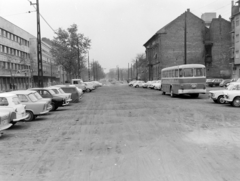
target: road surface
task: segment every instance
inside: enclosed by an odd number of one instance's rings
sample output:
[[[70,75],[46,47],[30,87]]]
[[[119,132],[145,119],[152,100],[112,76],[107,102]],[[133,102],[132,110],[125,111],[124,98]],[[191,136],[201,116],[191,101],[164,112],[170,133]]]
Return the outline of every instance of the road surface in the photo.
[[[191,99],[187,97],[173,98],[167,95],[162,95],[160,91],[138,88],[133,88],[126,85],[115,85],[102,87],[91,93],[84,94],[83,98],[80,103],[76,103],[53,112],[46,116],[38,118],[31,122],[22,122],[7,130],[0,139],[0,181],[104,181],[240,181],[240,109],[225,105],[216,104],[203,95],[196,99]]]

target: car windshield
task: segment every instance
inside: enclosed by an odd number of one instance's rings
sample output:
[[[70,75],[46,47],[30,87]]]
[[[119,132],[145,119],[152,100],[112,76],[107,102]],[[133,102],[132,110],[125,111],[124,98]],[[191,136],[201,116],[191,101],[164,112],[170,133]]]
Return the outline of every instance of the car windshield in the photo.
[[[35,97],[39,100],[42,99],[41,95],[37,92],[34,93]]]
[[[49,89],[48,90],[49,92],[54,95],[55,94],[56,94],[53,90]]]
[[[65,93],[61,88],[57,90],[62,94],[66,94]]]
[[[59,94],[59,93],[58,89],[54,89],[56,88],[50,90],[53,90],[55,94]]]
[[[232,84],[231,86],[231,84],[226,88],[229,90],[240,90],[240,84]]]
[[[34,94],[35,93],[30,93],[28,96],[31,101],[34,102],[38,101],[38,100]]]
[[[21,103],[18,97],[13,97],[12,99],[14,104],[17,105],[21,104]]]

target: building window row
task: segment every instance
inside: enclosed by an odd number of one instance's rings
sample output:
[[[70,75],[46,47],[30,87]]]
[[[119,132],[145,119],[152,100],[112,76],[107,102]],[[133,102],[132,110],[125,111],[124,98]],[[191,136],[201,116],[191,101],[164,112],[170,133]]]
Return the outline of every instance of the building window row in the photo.
[[[16,35],[5,30],[0,28],[0,36],[2,36],[11,40],[17,42],[21,45],[23,45],[29,47],[29,41],[26,40]]]
[[[2,69],[6,69],[17,70],[30,69],[30,66],[29,65],[21,64],[14,63],[8,62],[0,61],[0,68]]]
[[[11,48],[4,45],[1,45],[0,43],[0,53],[4,53],[15,56],[25,58],[30,58],[30,54],[22,51]]]

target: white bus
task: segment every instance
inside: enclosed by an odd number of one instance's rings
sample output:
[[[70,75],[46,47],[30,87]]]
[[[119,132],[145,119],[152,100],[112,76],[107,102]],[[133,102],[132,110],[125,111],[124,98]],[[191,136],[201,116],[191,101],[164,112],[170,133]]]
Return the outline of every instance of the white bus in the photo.
[[[198,98],[199,94],[205,94],[206,92],[206,70],[204,65],[200,64],[185,64],[183,65],[175,66],[162,69],[161,71],[162,91],[163,94],[168,93],[173,97],[176,95],[184,94],[188,94],[192,97]]]

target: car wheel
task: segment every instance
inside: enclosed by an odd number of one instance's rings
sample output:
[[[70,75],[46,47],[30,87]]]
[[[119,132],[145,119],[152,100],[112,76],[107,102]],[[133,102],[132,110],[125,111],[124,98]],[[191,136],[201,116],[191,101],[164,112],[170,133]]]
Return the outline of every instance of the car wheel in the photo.
[[[90,92],[92,91],[88,88],[87,87],[86,92]]]
[[[52,102],[51,105],[52,106],[51,111],[55,111],[57,108],[56,104]]]
[[[163,90],[162,93],[162,95],[165,95],[166,94]]]
[[[224,96],[222,95],[220,95],[217,100],[218,103],[223,104],[225,103]]]
[[[27,119],[26,117],[25,121],[30,121],[34,120],[34,114],[30,111],[26,111]]]
[[[139,85],[136,85],[135,88],[139,88]]]
[[[240,107],[240,97],[236,97],[233,101],[232,105],[235,107]]]

